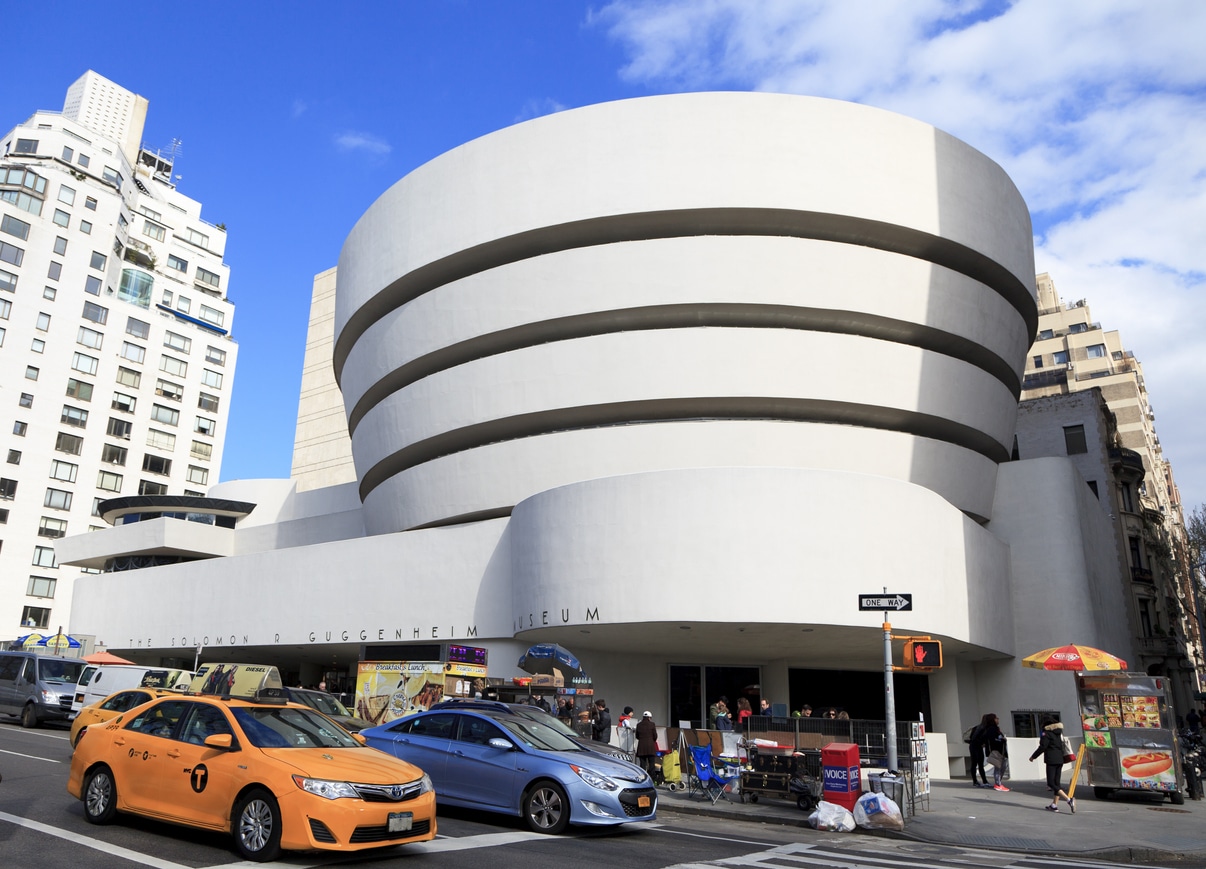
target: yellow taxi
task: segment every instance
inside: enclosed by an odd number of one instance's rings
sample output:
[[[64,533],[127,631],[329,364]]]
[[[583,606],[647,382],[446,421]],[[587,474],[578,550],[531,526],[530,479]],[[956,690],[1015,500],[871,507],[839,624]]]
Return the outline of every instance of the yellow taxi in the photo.
[[[187,692],[158,698],[80,731],[66,789],[83,803],[88,822],[108,824],[120,812],[231,834],[237,851],[245,860],[274,861],[282,850],[359,851],[433,839],[436,834],[435,794],[430,778],[418,768],[368,746],[316,711],[287,701],[276,667],[247,664],[202,665]]]
[[[82,708],[72,722],[70,733],[70,744],[74,748],[78,742],[80,732],[89,725],[108,720],[156,698],[166,696],[180,696],[180,692],[161,689],[139,687],[115,692],[99,702]]]

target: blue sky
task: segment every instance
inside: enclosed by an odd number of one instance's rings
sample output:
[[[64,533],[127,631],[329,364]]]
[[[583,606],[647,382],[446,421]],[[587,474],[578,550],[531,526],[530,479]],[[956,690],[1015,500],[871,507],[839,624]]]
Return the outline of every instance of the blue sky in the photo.
[[[1021,189],[1035,219],[1037,271],[1050,272],[1064,301],[1088,300],[1095,320],[1115,330],[1144,366],[1161,439],[1187,507],[1206,502],[1206,443],[1200,429],[1206,385],[1206,171],[1206,4],[1196,0],[957,2],[938,0],[705,0],[358,2],[207,2],[115,10],[102,4],[45,0],[8,20],[0,125],[7,129],[38,109],[60,110],[66,88],[88,68],[149,99],[146,146],[183,142],[176,166],[182,192],[202,202],[204,219],[227,224],[235,335],[241,348],[221,478],[288,477],[313,275],[336,264],[343,241],[359,216],[393,183],[427,160],[470,139],[542,114],[608,100],[692,90],[769,90],[847,99],[908,114],[960,137],[1001,164]]]

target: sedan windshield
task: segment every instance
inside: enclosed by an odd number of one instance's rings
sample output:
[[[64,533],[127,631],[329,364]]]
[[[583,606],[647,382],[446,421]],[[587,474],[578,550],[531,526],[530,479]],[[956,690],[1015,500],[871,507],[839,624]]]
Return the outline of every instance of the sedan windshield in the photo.
[[[290,707],[267,706],[263,707],[248,707],[241,706],[230,709],[247,738],[254,746],[262,748],[330,748],[359,747],[358,743],[345,731],[323,716],[309,710]]]
[[[526,717],[500,717],[494,720],[508,731],[524,745],[541,750],[583,752],[582,746],[567,736],[541,722]]]

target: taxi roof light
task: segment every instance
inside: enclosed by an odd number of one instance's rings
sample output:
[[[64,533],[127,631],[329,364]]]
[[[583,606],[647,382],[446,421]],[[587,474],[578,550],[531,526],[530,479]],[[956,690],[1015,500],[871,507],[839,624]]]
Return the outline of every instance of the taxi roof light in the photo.
[[[278,669],[271,665],[211,663],[201,665],[189,686],[187,693],[250,701],[259,703],[284,705],[288,701]]]

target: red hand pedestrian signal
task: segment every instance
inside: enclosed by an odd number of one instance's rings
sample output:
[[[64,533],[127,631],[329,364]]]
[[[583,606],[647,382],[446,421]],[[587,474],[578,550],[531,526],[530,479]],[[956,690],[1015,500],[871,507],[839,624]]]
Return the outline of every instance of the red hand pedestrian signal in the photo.
[[[914,670],[934,670],[942,667],[942,653],[940,641],[926,640],[912,640],[906,643],[905,652],[906,668]]]

